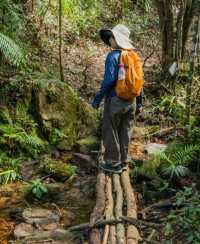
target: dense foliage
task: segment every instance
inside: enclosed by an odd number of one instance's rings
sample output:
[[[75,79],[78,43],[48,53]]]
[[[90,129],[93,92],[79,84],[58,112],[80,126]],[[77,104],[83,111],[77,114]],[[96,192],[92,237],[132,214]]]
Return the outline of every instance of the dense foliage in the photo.
[[[0,116],[0,184],[5,184],[19,180],[27,181],[23,178],[22,169],[29,162],[36,162],[35,169],[36,173],[28,184],[28,193],[33,199],[42,200],[48,195],[48,190],[45,180],[49,183],[57,181],[67,182],[79,173],[79,168],[71,164],[71,156],[64,163],[63,156],[66,152],[96,153],[94,145],[96,141],[95,135],[99,116],[88,104],[97,88],[97,82],[102,78],[103,68],[103,62],[100,58],[109,50],[99,42],[99,28],[111,28],[118,23],[123,23],[130,27],[133,44],[144,61],[143,66],[146,78],[144,112],[136,118],[149,130],[148,135],[142,135],[140,139],[146,138],[144,143],[153,142],[168,144],[165,151],[146,156],[143,163],[139,160],[132,160],[130,164],[132,180],[139,183],[141,195],[148,203],[172,196],[175,201],[169,215],[165,220],[165,239],[170,243],[180,238],[185,243],[200,243],[199,227],[200,207],[199,181],[200,159],[200,97],[199,28],[200,24],[197,0],[186,1],[118,0],[59,0],[28,1],[0,0],[0,7]],[[169,74],[169,68],[174,61],[177,69],[174,75]],[[160,135],[163,129],[171,129],[169,134]],[[85,98],[87,102],[83,101],[78,95]],[[155,128],[160,131],[155,136]]]

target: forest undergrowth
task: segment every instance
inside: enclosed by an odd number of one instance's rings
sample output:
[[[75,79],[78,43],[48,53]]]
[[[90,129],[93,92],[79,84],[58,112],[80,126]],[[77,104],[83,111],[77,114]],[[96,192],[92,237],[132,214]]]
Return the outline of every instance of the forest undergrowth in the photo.
[[[9,240],[14,240],[16,236],[15,227],[21,223],[20,215],[25,208],[59,209],[62,217],[60,225],[64,228],[87,221],[94,205],[95,192],[94,185],[95,181],[97,154],[99,149],[101,112],[94,111],[90,104],[103,76],[105,55],[110,50],[99,41],[98,32],[100,28],[112,26],[119,22],[127,25],[131,30],[135,46],[142,57],[145,76],[144,99],[142,112],[136,118],[130,149],[132,159],[130,163],[130,175],[136,191],[139,219],[159,224],[159,231],[148,227],[141,228],[142,243],[185,243],[200,244],[200,156],[200,65],[199,60],[200,54],[198,41],[200,36],[195,19],[199,14],[194,15],[190,27],[186,54],[179,64],[179,69],[173,77],[163,68],[168,60],[163,60],[162,22],[153,1],[86,1],[78,0],[62,1],[62,12],[57,1],[21,1],[1,0],[0,5],[1,26],[0,31],[0,182],[0,221],[5,224],[0,225],[0,243],[5,244]],[[76,233],[72,243],[85,243],[88,233]],[[177,11],[182,8],[178,0],[174,5]],[[62,32],[59,36],[59,24],[62,24]],[[60,80],[62,71],[64,80]],[[62,16],[62,23],[57,20]],[[194,10],[199,6],[193,5]],[[177,16],[175,20],[179,24]]]

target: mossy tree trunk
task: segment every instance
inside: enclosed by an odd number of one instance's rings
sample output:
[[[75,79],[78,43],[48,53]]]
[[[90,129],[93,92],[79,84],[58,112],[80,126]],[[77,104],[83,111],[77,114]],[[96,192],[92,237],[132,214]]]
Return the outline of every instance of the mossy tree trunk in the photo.
[[[60,77],[61,81],[64,81],[63,64],[62,66],[62,0],[59,0],[59,61]]]
[[[186,86],[186,119],[185,123],[188,127],[188,129],[190,124],[191,106],[192,89],[193,81],[193,77],[195,69],[195,63],[197,56],[197,51],[199,43],[200,35],[200,13],[199,15],[195,17],[194,26],[194,34],[193,39],[191,56],[190,63],[190,68],[187,85]],[[189,132],[188,130],[187,132]]]

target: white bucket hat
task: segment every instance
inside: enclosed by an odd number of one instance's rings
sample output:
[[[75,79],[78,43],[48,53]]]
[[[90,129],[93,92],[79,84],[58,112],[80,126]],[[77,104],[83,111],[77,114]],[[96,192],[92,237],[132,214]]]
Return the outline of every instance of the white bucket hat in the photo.
[[[130,31],[126,26],[122,24],[118,24],[112,29],[104,29],[100,31],[100,35],[103,41],[107,44],[109,44],[109,41],[110,37],[114,36],[116,42],[119,47],[123,49],[135,49],[133,45],[132,46],[132,41],[129,39],[130,35]]]

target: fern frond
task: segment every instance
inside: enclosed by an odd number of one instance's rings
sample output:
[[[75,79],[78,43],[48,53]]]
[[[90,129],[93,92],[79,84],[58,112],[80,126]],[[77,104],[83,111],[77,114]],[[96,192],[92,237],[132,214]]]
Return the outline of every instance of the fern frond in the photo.
[[[3,135],[3,137],[14,138],[16,138],[18,130],[12,125],[10,124],[4,124],[0,125],[0,131]]]
[[[12,170],[8,170],[1,172],[0,173],[0,183],[3,184],[8,184],[6,183],[11,182],[15,180],[16,180],[17,176],[17,174],[15,170],[11,169]]]
[[[22,136],[22,140],[21,142],[29,146],[32,146],[34,148],[43,148],[44,146],[44,144],[42,140],[36,135],[32,135],[32,134],[30,135],[25,132],[24,132],[20,135]]]
[[[2,33],[0,33],[0,50],[6,59],[8,61],[12,64],[17,67],[24,66],[25,64],[25,58],[23,53],[20,47],[10,38]]]
[[[9,111],[7,107],[6,107],[2,110],[1,114],[2,112],[2,116],[3,120],[5,120],[8,124],[13,125],[12,117],[11,116]]]
[[[176,164],[179,164],[186,165],[193,159],[196,148],[197,150],[197,145],[186,145],[185,147],[181,148],[176,152],[175,153],[173,156],[174,162],[175,160]]]

